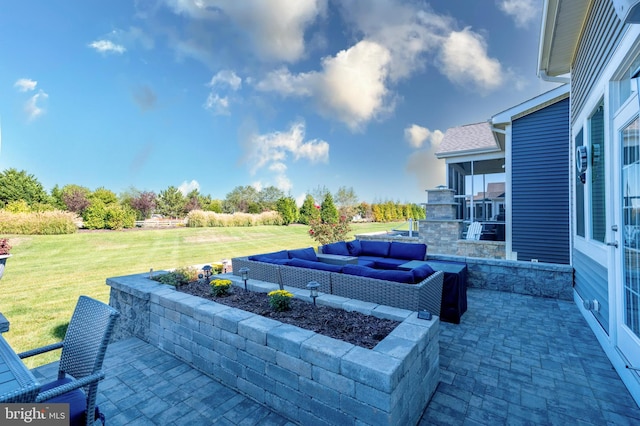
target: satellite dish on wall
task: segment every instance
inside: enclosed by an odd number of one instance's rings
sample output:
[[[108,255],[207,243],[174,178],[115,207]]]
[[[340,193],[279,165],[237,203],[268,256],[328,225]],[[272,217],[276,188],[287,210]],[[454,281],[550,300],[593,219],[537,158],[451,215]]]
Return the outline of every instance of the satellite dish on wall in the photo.
[[[617,14],[621,21],[627,24],[640,23],[640,0],[612,0],[615,10]]]
[[[578,173],[582,173],[586,172],[588,165],[588,150],[586,146],[579,146],[576,150],[576,168]]]

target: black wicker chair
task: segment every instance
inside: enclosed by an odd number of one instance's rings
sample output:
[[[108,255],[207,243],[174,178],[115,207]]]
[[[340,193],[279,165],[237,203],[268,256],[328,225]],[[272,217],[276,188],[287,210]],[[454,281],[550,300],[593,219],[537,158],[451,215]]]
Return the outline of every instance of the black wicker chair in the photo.
[[[107,347],[116,319],[119,315],[118,311],[101,302],[85,296],[80,296],[65,335],[64,341],[18,354],[21,359],[62,348],[58,373],[58,379],[42,386],[35,402],[40,403],[70,403],[70,425],[92,425],[99,418],[104,425],[104,417],[96,407],[96,401],[98,384],[105,376],[102,366]]]

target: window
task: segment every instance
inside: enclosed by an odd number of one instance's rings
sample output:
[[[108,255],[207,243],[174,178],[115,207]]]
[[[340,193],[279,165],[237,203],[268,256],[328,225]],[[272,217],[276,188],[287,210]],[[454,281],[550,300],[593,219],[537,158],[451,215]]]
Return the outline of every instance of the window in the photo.
[[[576,234],[585,238],[585,216],[584,212],[585,206],[585,174],[577,172],[575,183],[576,205]],[[583,145],[583,130],[581,129],[578,133],[575,139],[575,145],[576,149]]]
[[[591,198],[590,202],[591,222],[591,235],[594,240],[604,242],[606,234],[606,215],[605,192],[605,170],[604,166],[605,162],[604,135],[604,106],[602,101],[596,110],[589,120],[589,151],[591,175]]]

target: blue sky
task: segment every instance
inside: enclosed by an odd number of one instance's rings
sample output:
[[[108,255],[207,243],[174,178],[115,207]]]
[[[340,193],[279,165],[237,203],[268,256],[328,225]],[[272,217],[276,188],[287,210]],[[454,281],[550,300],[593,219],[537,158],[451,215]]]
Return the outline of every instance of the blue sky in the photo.
[[[444,183],[444,163],[434,156],[443,133],[450,127],[478,122],[555,87],[536,78],[541,1],[531,0],[350,1],[346,0],[148,0],[109,2],[23,0],[3,5],[0,15],[0,122],[2,131],[0,169],[14,168],[34,174],[49,191],[54,185],[77,184],[93,189],[103,186],[118,193],[131,187],[158,192],[171,185],[222,198],[237,185],[276,186],[297,199],[320,185],[334,192],[341,186],[352,187],[362,201],[426,202],[425,190]]]

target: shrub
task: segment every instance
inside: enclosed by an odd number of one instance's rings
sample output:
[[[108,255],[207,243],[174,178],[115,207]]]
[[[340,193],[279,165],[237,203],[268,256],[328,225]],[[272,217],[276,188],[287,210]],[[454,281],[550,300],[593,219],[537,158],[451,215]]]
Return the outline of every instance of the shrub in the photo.
[[[10,254],[10,251],[12,247],[9,243],[7,238],[0,238],[0,255],[6,255]]]
[[[187,284],[196,280],[198,271],[195,267],[181,267],[176,269],[165,274],[158,275],[152,277],[152,279],[161,283],[178,287],[181,285]]]
[[[136,213],[132,209],[128,209],[116,204],[105,206],[104,228],[115,230],[126,228],[131,228],[135,225]]]
[[[11,213],[4,210],[0,210],[0,234],[48,235],[65,234],[70,234],[76,232],[78,219],[76,215],[69,212],[55,211],[24,213]]]
[[[290,301],[292,297],[293,299],[293,294],[285,290],[275,290],[268,293],[269,300],[269,304],[276,312],[280,312],[285,311],[290,309]]]
[[[229,290],[232,284],[231,280],[225,279],[215,279],[210,282],[211,290],[212,295],[219,297],[226,296],[229,292]]]
[[[310,225],[309,234],[316,241],[323,245],[339,241],[344,241],[347,235],[350,231],[350,225],[348,220],[343,215],[337,223],[324,223],[319,220],[312,220]]]
[[[272,211],[264,212],[259,214],[237,213],[229,214],[198,210],[188,212],[186,226],[191,227],[243,227],[265,225],[282,225],[283,221],[278,212]]]

